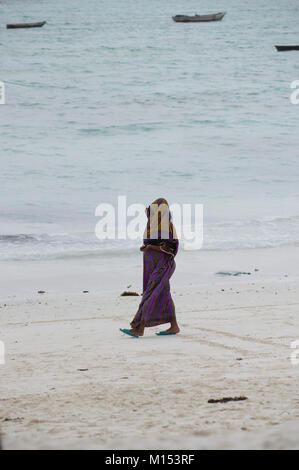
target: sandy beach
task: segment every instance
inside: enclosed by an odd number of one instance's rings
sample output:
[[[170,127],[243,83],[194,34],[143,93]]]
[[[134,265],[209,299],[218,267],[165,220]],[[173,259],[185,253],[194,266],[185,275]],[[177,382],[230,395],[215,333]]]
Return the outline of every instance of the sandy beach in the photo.
[[[299,366],[291,363],[291,342],[299,338],[298,248],[239,251],[238,252],[184,253],[179,256],[172,286],[181,333],[173,337],[157,337],[154,333],[162,327],[147,329],[144,337],[136,339],[122,335],[118,327],[127,327],[138,306],[141,297],[120,297],[122,290],[137,290],[140,294],[142,261],[139,255],[107,262],[93,260],[72,262],[62,261],[7,263],[1,273],[0,336],[6,347],[5,365],[1,365],[1,403],[0,420],[3,447],[7,449],[75,449],[84,448],[123,449],[180,449],[299,448],[299,415],[298,384]],[[251,275],[221,276],[214,273],[224,269],[237,269],[248,271]],[[211,399],[245,396],[247,400],[222,403],[207,403]],[[36,293],[43,288],[44,294]]]
[[[299,449],[299,161],[298,128],[299,92],[298,53],[278,52],[279,46],[298,44],[299,0],[239,2],[228,0],[222,5],[204,1],[173,2],[74,0],[0,1],[0,44],[1,50],[0,105],[0,449],[177,449]],[[180,334],[156,336],[169,324],[146,328],[144,337],[134,338],[121,333],[137,315],[133,331],[141,333],[144,325],[157,325],[163,318],[171,321],[173,332],[178,331],[168,281],[173,272],[170,282]],[[206,18],[214,21],[173,22],[174,17],[213,14],[224,10],[226,15]],[[156,245],[145,252],[144,286],[141,245],[161,243],[163,258]],[[136,315],[144,288],[144,302]],[[31,27],[35,22],[45,22],[42,27]],[[125,290],[139,295],[121,296]],[[10,24],[27,26],[6,29]],[[159,211],[151,211],[158,200]]]

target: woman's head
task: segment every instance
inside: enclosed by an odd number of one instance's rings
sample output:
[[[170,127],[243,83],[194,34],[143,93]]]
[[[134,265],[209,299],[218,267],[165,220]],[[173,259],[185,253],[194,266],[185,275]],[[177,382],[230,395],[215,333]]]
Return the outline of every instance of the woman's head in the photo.
[[[167,200],[163,198],[158,198],[149,205],[146,209],[146,214],[149,219],[150,215],[156,213],[159,209],[161,213],[162,211],[163,210],[169,210],[169,206]],[[161,207],[161,206],[165,206],[166,207]]]
[[[147,226],[145,232],[145,238],[150,239],[175,239],[177,238],[175,229],[172,222],[172,219],[167,200],[163,198],[158,198],[149,205],[146,209],[146,214],[148,219]]]

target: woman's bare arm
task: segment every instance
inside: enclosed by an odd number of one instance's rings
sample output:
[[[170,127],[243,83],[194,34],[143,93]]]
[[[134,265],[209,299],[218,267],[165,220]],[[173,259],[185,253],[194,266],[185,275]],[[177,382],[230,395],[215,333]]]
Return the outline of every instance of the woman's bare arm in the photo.
[[[149,245],[151,244],[147,245],[146,246],[145,250],[150,249],[152,249],[156,251],[160,251],[161,253],[161,249],[159,245]]]
[[[140,247],[140,251],[144,251],[142,252],[149,250],[147,249],[152,249],[157,251],[161,251],[160,246],[158,245],[153,245],[147,244],[149,245],[142,245],[144,246]]]

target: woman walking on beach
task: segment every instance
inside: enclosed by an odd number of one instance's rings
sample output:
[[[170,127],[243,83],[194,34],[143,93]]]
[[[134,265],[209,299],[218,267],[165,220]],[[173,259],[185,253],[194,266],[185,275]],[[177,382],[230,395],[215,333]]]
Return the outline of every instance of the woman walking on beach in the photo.
[[[160,335],[173,335],[179,333],[180,330],[176,321],[175,308],[171,295],[169,281],[175,269],[176,265],[174,259],[177,253],[179,244],[169,209],[168,203],[164,198],[159,198],[152,203],[146,210],[146,214],[148,219],[144,235],[143,246],[139,249],[144,252],[143,259],[143,292],[142,299],[137,312],[131,323],[131,329],[120,329],[122,332],[135,337],[143,336],[145,327],[151,327],[166,323],[170,323],[170,328],[155,334]]]

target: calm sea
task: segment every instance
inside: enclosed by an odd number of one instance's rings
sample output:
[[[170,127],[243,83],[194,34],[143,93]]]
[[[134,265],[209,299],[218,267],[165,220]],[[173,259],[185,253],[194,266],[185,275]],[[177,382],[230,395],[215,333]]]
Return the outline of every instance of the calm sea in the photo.
[[[299,107],[290,103],[291,82],[299,79],[299,52],[277,53],[274,44],[299,44],[299,1],[253,0],[247,3],[234,0],[209,1],[113,0],[0,0],[0,80],[6,84],[6,104],[0,107],[0,259],[34,259],[47,257],[87,255],[135,248],[135,242],[98,240],[94,236],[96,206],[103,202],[117,203],[117,195],[127,195],[128,204],[135,202],[147,204],[157,197],[164,196],[172,203],[204,203],[204,249],[224,249],[269,246],[299,243]],[[222,22],[199,24],[175,24],[171,15],[216,12],[226,10],[227,14]],[[48,21],[42,29],[5,30],[6,23],[38,21]]]

